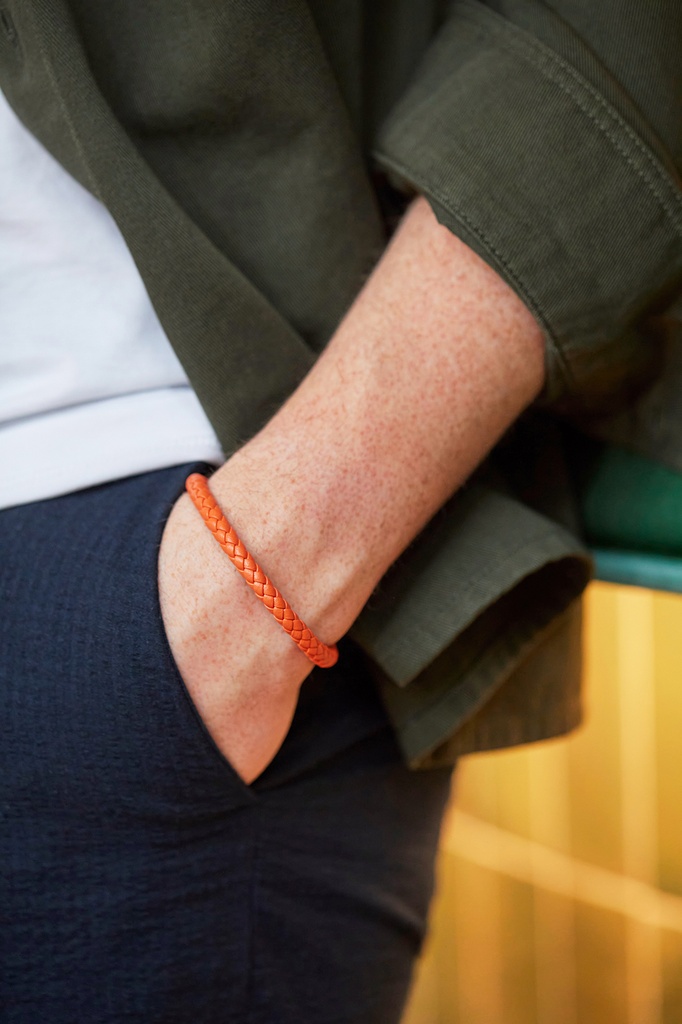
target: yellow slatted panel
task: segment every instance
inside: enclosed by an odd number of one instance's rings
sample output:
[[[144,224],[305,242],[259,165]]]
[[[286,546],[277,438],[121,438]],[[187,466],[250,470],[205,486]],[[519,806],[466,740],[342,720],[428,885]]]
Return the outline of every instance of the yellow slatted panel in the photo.
[[[428,941],[416,969],[404,1024],[682,1024],[682,596],[593,582],[586,596],[585,656],[586,726],[568,739],[463,760],[455,800],[444,826],[438,865],[437,896],[432,909]]]

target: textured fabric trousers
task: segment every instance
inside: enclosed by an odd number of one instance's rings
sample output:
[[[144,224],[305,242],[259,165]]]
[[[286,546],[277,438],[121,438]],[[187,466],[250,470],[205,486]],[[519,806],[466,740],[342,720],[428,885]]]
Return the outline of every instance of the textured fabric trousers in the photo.
[[[124,1024],[348,1024],[391,1024],[400,1020],[414,965],[425,935],[441,821],[450,790],[452,770],[407,771],[360,651],[348,638],[341,639],[339,663],[330,670],[314,669],[303,684],[292,726],[277,756],[253,784],[246,785],[213,743],[188,696],[166,641],[158,600],[157,557],[164,522],[190,471],[209,468],[196,463],[156,471],[0,512],[0,1019],[3,1024]]]

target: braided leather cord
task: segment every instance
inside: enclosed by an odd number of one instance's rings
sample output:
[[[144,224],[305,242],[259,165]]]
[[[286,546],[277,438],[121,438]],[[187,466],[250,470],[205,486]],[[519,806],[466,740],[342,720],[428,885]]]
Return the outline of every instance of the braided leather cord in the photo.
[[[336,645],[329,646],[320,641],[296,615],[293,610],[248,552],[225,517],[209,487],[206,476],[194,472],[187,478],[185,486],[194,504],[220,546],[230,559],[246,582],[289,634],[292,639],[311,661],[323,668],[331,667],[338,659],[338,649]]]

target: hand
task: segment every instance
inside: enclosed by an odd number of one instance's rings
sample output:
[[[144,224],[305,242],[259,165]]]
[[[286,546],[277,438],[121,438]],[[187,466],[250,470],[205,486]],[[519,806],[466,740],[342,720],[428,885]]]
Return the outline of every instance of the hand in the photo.
[[[248,785],[265,770],[286,737],[294,714],[301,685],[313,666],[246,584],[204,524],[187,494],[183,494],[174,505],[164,529],[159,554],[158,577],[161,612],[169,645],[188,692],[214,741],[238,774]]]
[[[544,342],[541,327],[516,293],[480,256],[438,222],[425,198],[415,198],[380,260],[307,375],[270,420],[211,477],[211,488],[237,533],[300,616],[325,643],[336,643],[350,628],[381,578],[433,515],[462,484],[541,389],[544,378]],[[313,666],[249,589],[203,523],[186,495],[173,507],[162,541],[159,568],[161,606],[170,646],[193,700],[220,749],[247,783],[263,771],[281,745],[294,713],[299,687]]]

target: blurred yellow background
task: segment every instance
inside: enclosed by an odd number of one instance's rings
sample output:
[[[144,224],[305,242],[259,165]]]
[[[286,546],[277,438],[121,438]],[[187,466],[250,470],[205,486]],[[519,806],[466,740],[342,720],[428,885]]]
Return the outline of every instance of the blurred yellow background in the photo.
[[[682,686],[682,596],[593,581],[585,595],[585,725],[570,738],[463,759],[456,780],[456,792],[443,827],[428,939],[416,968],[404,1024],[682,1024]]]

